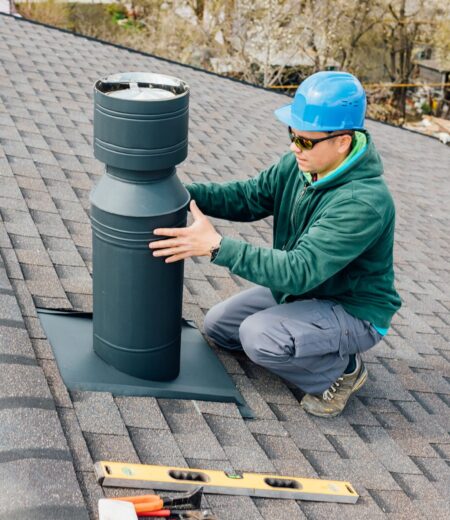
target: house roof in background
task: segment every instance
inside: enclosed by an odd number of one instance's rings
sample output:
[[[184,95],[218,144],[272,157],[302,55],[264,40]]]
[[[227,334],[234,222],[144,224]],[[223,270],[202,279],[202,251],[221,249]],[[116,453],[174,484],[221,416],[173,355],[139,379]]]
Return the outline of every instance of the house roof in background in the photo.
[[[10,0],[0,0],[0,13],[10,14],[11,12],[11,5]]]
[[[98,498],[123,494],[125,490],[103,489],[94,480],[93,461],[112,460],[242,471],[273,472],[351,481],[361,496],[356,506],[209,495],[206,502],[222,520],[362,518],[445,518],[450,516],[450,334],[449,149],[436,140],[379,123],[367,124],[384,161],[386,180],[394,196],[397,210],[395,261],[398,288],[404,303],[386,339],[364,355],[369,371],[369,381],[353,399],[342,416],[331,420],[309,417],[299,408],[299,393],[245,358],[221,352],[217,353],[256,415],[254,420],[243,420],[234,404],[113,396],[108,393],[68,392],[61,379],[51,349],[37,318],[35,307],[92,310],[89,192],[104,170],[92,152],[92,85],[97,78],[119,71],[142,70],[179,76],[191,86],[189,157],[177,170],[183,182],[245,179],[276,160],[288,148],[287,132],[273,117],[273,110],[289,100],[283,96],[159,59],[8,16],[0,16],[0,421],[2,428],[0,447],[1,517],[41,520],[95,518]],[[184,315],[201,326],[204,314],[215,303],[251,285],[203,259],[185,262]],[[214,220],[221,233],[270,248],[272,235],[270,219],[248,224]]]
[[[450,63],[446,64],[438,60],[434,59],[426,59],[422,60],[418,60],[415,62],[418,66],[430,69],[439,72],[449,72],[450,70]]]

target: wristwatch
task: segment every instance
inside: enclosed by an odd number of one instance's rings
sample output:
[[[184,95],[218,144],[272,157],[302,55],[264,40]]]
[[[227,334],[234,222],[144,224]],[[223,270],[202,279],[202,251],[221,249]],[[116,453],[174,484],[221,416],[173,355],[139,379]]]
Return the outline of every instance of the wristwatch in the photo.
[[[212,262],[214,261],[218,254],[219,253],[222,240],[222,237],[218,245],[217,246],[213,246],[210,250],[211,255],[210,260]]]

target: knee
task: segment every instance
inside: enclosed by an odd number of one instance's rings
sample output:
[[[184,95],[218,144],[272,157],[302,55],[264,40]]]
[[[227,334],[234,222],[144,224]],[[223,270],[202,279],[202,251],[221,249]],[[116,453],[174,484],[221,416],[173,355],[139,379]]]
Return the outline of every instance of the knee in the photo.
[[[242,346],[246,354],[253,362],[266,367],[271,367],[287,360],[294,354],[294,347],[292,338],[283,327],[281,322],[277,317],[273,318],[267,312],[262,311],[251,316],[245,319],[242,323],[239,330],[239,335]]]
[[[203,325],[205,334],[209,337],[214,340],[218,330],[218,325],[220,321],[216,307],[212,307],[207,313],[204,319],[204,323]]]
[[[261,350],[265,342],[263,341],[266,328],[265,321],[257,313],[246,318],[241,324],[239,328],[239,336],[242,347],[249,358],[256,363],[260,362],[261,354]]]

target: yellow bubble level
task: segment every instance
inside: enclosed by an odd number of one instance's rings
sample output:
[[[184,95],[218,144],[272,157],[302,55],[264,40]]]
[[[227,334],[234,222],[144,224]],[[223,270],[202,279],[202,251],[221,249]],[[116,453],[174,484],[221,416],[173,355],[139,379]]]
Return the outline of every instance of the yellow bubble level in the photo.
[[[359,496],[349,482],[257,473],[240,472],[232,473],[221,471],[155,465],[129,464],[117,462],[102,461],[95,463],[95,471],[99,484],[109,487],[142,488],[166,490],[188,491],[201,485],[205,493],[227,494],[270,498],[289,499],[344,503],[356,503]]]

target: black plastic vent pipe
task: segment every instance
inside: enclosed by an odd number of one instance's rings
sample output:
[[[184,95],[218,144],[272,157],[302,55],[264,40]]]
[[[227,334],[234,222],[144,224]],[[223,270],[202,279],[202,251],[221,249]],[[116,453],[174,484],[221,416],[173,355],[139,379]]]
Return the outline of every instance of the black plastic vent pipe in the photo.
[[[93,343],[95,352],[104,360],[121,371],[140,378],[157,381],[173,380],[179,375],[183,273],[183,261],[167,264],[160,258],[153,257],[148,247],[149,242],[161,238],[152,234],[152,230],[159,227],[181,227],[186,225],[187,210],[189,195],[177,176],[175,166],[187,157],[189,88],[182,80],[158,74],[133,72],[113,75],[97,81],[94,87],[94,156],[106,164],[106,171],[91,194],[91,218],[93,235]]]

